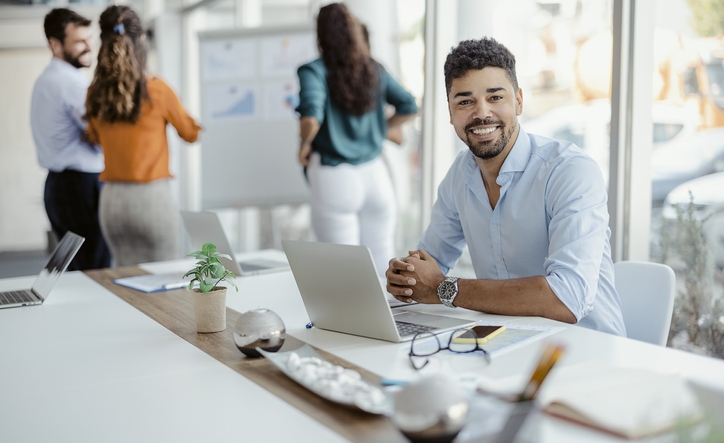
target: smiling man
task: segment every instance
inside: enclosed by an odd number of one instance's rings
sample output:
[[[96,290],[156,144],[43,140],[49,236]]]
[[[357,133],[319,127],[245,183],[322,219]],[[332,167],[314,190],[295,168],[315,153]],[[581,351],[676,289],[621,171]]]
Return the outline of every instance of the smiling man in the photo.
[[[85,113],[85,103],[89,81],[78,69],[90,67],[92,61],[90,20],[68,9],[56,7],[47,14],[44,21],[44,28],[52,55],[51,62],[35,83],[32,95],[31,110],[31,126],[40,166],[48,169],[44,192],[44,204],[53,231],[59,240],[69,230],[86,238],[84,244],[70,265],[69,270],[79,270],[110,267],[110,252],[102,236],[98,219],[98,206],[100,187],[98,175],[104,168],[104,157],[99,147],[87,142],[84,136],[87,123],[82,118]]]
[[[528,134],[519,126],[518,117],[523,112],[523,93],[517,82],[514,57],[507,48],[490,38],[462,41],[448,56],[444,68],[451,124],[459,137],[470,149],[459,154],[438,189],[438,197],[431,214],[431,221],[415,250],[408,257],[390,260],[387,272],[387,290],[399,300],[459,307],[495,314],[522,316],[540,316],[610,333],[625,336],[619,298],[615,290],[610,249],[606,190],[601,172],[595,161],[571,143]],[[462,279],[446,275],[454,266],[467,244],[477,279]]]

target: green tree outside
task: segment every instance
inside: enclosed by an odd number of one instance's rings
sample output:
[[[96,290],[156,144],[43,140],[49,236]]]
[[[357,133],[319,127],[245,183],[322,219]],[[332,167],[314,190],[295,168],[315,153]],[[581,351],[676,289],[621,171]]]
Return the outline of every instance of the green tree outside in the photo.
[[[714,37],[718,35],[724,35],[724,0],[686,0],[693,14],[693,29],[702,37]]]

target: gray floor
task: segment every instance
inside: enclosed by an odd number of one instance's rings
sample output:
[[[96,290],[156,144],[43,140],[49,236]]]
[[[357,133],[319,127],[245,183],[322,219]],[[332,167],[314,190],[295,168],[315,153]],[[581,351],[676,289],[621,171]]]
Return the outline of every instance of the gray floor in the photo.
[[[47,251],[43,250],[37,251],[0,252],[0,278],[14,277],[32,275],[37,275],[45,264],[49,255]]]

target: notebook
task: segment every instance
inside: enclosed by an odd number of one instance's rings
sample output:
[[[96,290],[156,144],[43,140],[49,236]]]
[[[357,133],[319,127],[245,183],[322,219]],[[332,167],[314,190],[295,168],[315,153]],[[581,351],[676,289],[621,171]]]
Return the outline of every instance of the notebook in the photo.
[[[695,392],[681,376],[661,373],[637,368],[622,368],[591,361],[558,368],[543,387],[538,397],[543,410],[552,415],[628,439],[636,439],[672,431],[700,421],[703,417],[703,411]]]
[[[146,274],[137,276],[121,278],[113,280],[115,284],[131,288],[142,292],[149,293],[165,291],[184,288],[188,286],[191,279],[183,280],[184,273],[176,273],[158,274]]]
[[[395,342],[410,341],[418,331],[435,333],[472,326],[476,322],[457,318],[427,314],[396,308],[393,314],[380,281],[369,249],[364,246],[282,240],[282,244],[311,323],[317,328],[371,338]]]
[[[46,300],[56,282],[67,268],[85,240],[86,239],[72,232],[68,231],[63,238],[58,244],[46,264],[40,272],[30,289],[25,289],[12,291],[0,292],[0,308],[7,308],[31,305],[40,305]]]
[[[232,259],[220,258],[226,268],[237,276],[257,275],[266,273],[283,271],[289,269],[289,265],[283,262],[263,259],[238,261],[234,258],[234,254],[217,214],[213,212],[201,212],[181,211],[183,221],[190,238],[192,246],[197,250],[201,250],[203,244],[211,242],[216,246],[218,252],[229,255]]]

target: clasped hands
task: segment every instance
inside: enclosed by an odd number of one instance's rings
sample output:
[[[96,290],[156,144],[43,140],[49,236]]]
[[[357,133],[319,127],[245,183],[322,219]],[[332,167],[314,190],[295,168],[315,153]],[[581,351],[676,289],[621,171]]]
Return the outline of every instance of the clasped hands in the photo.
[[[387,285],[385,289],[399,301],[407,303],[415,302],[429,304],[441,303],[437,294],[437,288],[446,278],[440,269],[435,259],[424,250],[411,250],[408,257],[391,259],[386,273]]]

